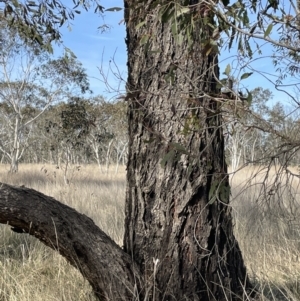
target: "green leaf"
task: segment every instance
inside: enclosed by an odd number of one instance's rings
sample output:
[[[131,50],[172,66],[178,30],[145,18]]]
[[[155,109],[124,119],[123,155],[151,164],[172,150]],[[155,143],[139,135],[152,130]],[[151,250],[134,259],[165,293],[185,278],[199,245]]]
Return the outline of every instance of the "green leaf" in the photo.
[[[247,89],[248,95],[246,100],[249,106],[252,104],[253,96],[251,93],[251,92],[248,91],[248,89]]]
[[[244,25],[248,25],[249,24],[249,20],[248,16],[247,11],[244,11],[243,16],[243,23]]]
[[[239,40],[238,45],[238,49],[241,54],[241,55],[245,55],[244,47],[242,39],[242,37],[240,37]]]
[[[254,73],[252,72],[248,72],[250,73],[246,73],[242,74],[241,79],[240,77],[241,80],[245,79],[249,77]]]
[[[170,143],[170,147],[171,146],[177,151],[183,154],[184,154],[188,155],[189,153],[184,146],[179,143],[175,142],[171,142],[173,143]]]
[[[265,38],[270,35],[271,31],[273,27],[273,26],[271,23],[267,28],[264,34],[264,38]]]
[[[208,198],[209,200],[208,204],[211,205],[214,203],[217,198],[217,194],[219,185],[219,182],[215,180],[216,181],[212,182],[210,187],[209,194]]]
[[[203,50],[205,56],[208,56],[211,52],[213,48],[210,44],[206,44]]]
[[[70,55],[72,58],[76,59],[77,58],[73,51],[67,47],[64,47],[64,48],[66,55]]]
[[[177,30],[177,22],[173,22],[172,27],[171,25],[171,30],[174,37],[176,37],[178,33]]]
[[[167,22],[172,18],[174,18],[175,13],[174,11],[174,7],[168,7],[167,9],[163,10],[160,11],[161,17],[162,22],[168,23]]]
[[[177,44],[180,46],[181,45],[182,45],[184,39],[184,35],[183,37],[182,33],[179,33],[176,37]]]
[[[144,140],[143,142],[147,144],[149,144],[155,141],[155,138],[152,138],[148,140]]]
[[[222,1],[224,5],[225,6],[226,6],[231,2],[228,0],[222,0]]]
[[[151,50],[147,52],[150,54],[154,54],[161,53],[161,50]]]
[[[147,21],[143,21],[141,22],[137,25],[136,25],[135,29],[137,30],[143,26],[146,22]]]
[[[41,45],[43,45],[43,37],[42,39],[41,35],[37,34],[37,36],[36,34],[34,38],[36,41],[37,42]]]
[[[224,71],[225,75],[229,76],[231,71],[231,67],[229,63],[226,67],[225,72]]]
[[[268,1],[270,5],[274,10],[278,9],[278,5],[279,1],[277,0],[268,0]]]
[[[255,14],[256,12],[257,0],[252,0],[251,3],[251,7],[253,10]]]
[[[120,7],[112,7],[107,9],[104,11],[115,12],[122,10],[122,8]]]
[[[190,12],[190,8],[188,7],[182,7],[176,11],[176,13],[177,17],[181,16],[183,14],[189,13]]]
[[[217,84],[217,88],[220,89],[226,86],[227,84],[228,79],[226,78],[222,78],[222,80],[221,78]]]
[[[149,35],[146,35],[142,36],[142,37],[140,41],[140,45],[143,45],[147,43],[149,39]]]
[[[229,203],[229,201],[231,193],[231,189],[229,183],[225,182],[222,182],[220,185],[219,191],[219,195],[220,199],[223,203]]]
[[[172,150],[168,152],[163,158],[161,162],[161,166],[164,167],[166,166],[168,162],[172,162],[175,156],[176,155],[175,150]]]

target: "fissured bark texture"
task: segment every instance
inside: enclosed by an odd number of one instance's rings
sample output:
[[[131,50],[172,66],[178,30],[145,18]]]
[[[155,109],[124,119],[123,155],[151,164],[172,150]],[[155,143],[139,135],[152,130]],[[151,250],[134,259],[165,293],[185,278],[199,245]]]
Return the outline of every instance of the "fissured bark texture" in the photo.
[[[161,5],[153,9],[153,1],[126,0],[125,5],[125,20],[127,28],[128,66],[127,99],[129,106],[129,153],[127,175],[126,213],[124,247],[140,267],[146,283],[146,290],[153,300],[214,300],[223,301],[239,299],[245,291],[251,288],[238,244],[234,238],[229,195],[229,187],[226,162],[224,156],[224,139],[222,128],[221,103],[214,98],[218,95],[217,80],[219,73],[217,56],[214,50],[208,51],[201,38],[208,35],[210,29],[200,17],[206,12],[201,5],[195,6],[195,26],[191,36],[192,42],[189,46],[185,35],[181,43],[175,40],[172,30],[172,19],[165,16],[166,22],[161,22],[159,15],[163,8],[167,9],[171,7],[170,1],[160,1]]]

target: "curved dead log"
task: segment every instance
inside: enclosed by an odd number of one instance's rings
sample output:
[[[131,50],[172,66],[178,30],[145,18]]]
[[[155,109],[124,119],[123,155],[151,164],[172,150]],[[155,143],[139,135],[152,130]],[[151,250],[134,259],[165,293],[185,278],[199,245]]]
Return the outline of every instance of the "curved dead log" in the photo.
[[[108,236],[100,229],[95,224],[90,218],[48,196],[29,188],[11,186],[6,184],[0,183],[0,223],[7,224],[13,227],[12,230],[19,232],[25,232],[36,237],[46,245],[57,251],[82,273],[92,286],[99,299],[103,300],[133,300],[135,295],[140,291],[142,278],[139,270],[132,260],[130,256],[126,253]]]

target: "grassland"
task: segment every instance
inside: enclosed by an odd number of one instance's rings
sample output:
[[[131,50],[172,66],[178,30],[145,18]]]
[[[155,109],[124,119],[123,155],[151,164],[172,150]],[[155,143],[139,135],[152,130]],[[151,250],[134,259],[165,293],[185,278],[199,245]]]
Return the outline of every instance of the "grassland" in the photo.
[[[257,289],[263,291],[268,300],[275,301],[300,300],[300,207],[297,200],[298,186],[298,180],[292,179],[292,190],[283,189],[278,193],[272,193],[273,181],[263,183],[266,169],[254,169],[248,168],[240,171],[231,177],[232,191],[232,202],[235,224],[235,233],[241,247],[249,274]],[[11,231],[9,227],[0,225],[0,301],[51,301],[55,300],[74,301],[80,300],[89,301],[94,300],[90,286],[75,269],[71,266],[60,256],[53,251],[45,247],[37,240],[27,235],[17,234]],[[23,185],[36,189],[61,201],[89,216],[107,233],[120,244],[122,244],[124,213],[125,177],[125,170],[120,168],[116,175],[114,167],[107,173],[102,173],[97,166],[74,166],[69,169],[68,174],[69,185],[65,185],[64,172],[55,166],[45,165],[21,165],[19,174],[8,174],[8,166],[0,165],[0,181],[16,185]],[[286,180],[287,176],[278,179],[274,178],[275,184]],[[270,177],[274,177],[279,171],[273,170]],[[298,170],[292,170],[296,174]]]

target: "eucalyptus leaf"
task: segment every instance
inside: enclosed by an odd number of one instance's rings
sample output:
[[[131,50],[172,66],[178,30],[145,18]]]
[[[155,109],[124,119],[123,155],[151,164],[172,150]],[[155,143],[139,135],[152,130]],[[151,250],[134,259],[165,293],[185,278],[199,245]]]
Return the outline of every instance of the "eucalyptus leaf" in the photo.
[[[231,67],[229,63],[226,67],[225,72],[224,71],[225,75],[229,76],[231,71]]]
[[[250,73],[246,73],[242,74],[241,79],[240,77],[241,80],[245,79],[249,77],[254,73],[252,72],[248,72]]]
[[[248,95],[246,100],[249,106],[252,104],[253,96],[251,92],[250,91],[249,92],[247,88]]]
[[[141,28],[144,24],[145,26],[146,21],[144,21],[140,22],[138,25],[137,24],[135,28],[136,28],[137,31],[140,27]]]
[[[219,185],[219,181],[214,180],[211,184],[209,191],[209,195],[208,196],[209,200],[208,204],[210,205],[214,203],[217,198],[217,196]]]
[[[264,38],[268,37],[270,34],[273,28],[273,26],[271,23],[267,28],[264,34]]]
[[[179,10],[178,8],[176,13],[177,17],[181,16],[183,14],[189,13],[190,12],[190,8],[188,7],[181,7]]]
[[[161,162],[161,166],[164,167],[168,164],[166,163],[172,162],[176,154],[174,149],[170,151],[162,158]]]
[[[187,154],[189,154],[185,147],[181,144],[176,142],[173,142],[169,144],[173,147],[174,147],[175,150],[181,153],[189,155]]]
[[[122,11],[121,10],[123,9],[120,7],[110,7],[112,8],[105,9],[105,11],[112,12]]]
[[[142,36],[142,37],[140,41],[140,45],[143,45],[147,43],[149,39],[149,35],[146,35]]]

